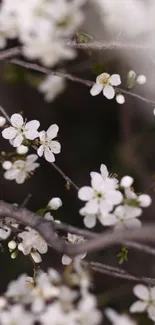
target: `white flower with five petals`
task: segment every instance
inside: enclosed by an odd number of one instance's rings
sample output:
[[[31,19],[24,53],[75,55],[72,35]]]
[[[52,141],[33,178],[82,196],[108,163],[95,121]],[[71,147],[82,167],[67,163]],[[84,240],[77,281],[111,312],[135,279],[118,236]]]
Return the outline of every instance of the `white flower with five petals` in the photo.
[[[85,214],[98,214],[105,215],[112,210],[114,206],[122,202],[123,197],[120,191],[116,190],[116,183],[114,180],[107,177],[104,179],[101,174],[100,174],[96,172],[91,172],[91,187],[89,186],[85,186],[80,189],[78,193],[78,197],[83,201],[87,202],[84,208],[85,210]]]
[[[113,86],[117,86],[121,84],[121,80],[119,75],[118,74],[114,74],[110,76],[108,73],[102,73],[96,78],[96,82],[93,86],[90,91],[91,95],[94,96],[98,95],[101,91],[103,91],[103,95],[108,99],[113,99],[115,95],[115,90]]]
[[[19,114],[13,114],[11,117],[10,121],[12,126],[11,126],[7,128],[2,131],[2,136],[6,139],[11,140],[12,145],[15,147],[19,147],[22,143],[25,138],[29,140],[33,140],[38,137],[39,134],[38,131],[37,131],[40,125],[39,121],[35,120],[25,123],[22,116]]]
[[[131,313],[141,313],[147,311],[148,315],[151,320],[155,321],[155,286],[148,288],[147,286],[140,284],[138,285],[136,285],[133,290],[135,295],[140,299],[131,305],[130,310]]]
[[[22,251],[24,255],[30,254],[31,250],[33,249],[38,251],[39,253],[44,254],[47,252],[48,248],[48,246],[44,239],[43,239],[37,231],[29,227],[26,227],[24,231],[18,234],[18,237],[22,239],[22,241],[19,245],[20,250]],[[21,244],[23,245],[20,245]]]
[[[4,178],[8,180],[15,180],[18,184],[22,184],[29,175],[31,175],[36,168],[39,167],[39,163],[35,163],[38,158],[38,156],[34,154],[33,154],[26,156],[26,160],[17,160],[13,163],[11,168],[4,173]]]
[[[59,142],[57,141],[53,141],[53,137],[54,139],[57,135],[59,129],[57,125],[55,124],[54,124],[50,126],[46,132],[44,131],[42,131],[39,133],[40,143],[41,144],[37,151],[38,155],[41,156],[44,154],[46,160],[50,162],[54,162],[55,160],[54,154],[56,154],[60,153],[61,149],[61,146]]]

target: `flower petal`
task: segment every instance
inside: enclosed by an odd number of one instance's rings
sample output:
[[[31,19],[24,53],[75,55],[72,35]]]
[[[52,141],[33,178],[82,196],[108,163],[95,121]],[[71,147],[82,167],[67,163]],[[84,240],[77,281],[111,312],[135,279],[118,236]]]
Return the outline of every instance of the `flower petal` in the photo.
[[[40,133],[39,131],[39,137],[41,141],[44,141],[46,138],[46,132],[45,131],[41,131]]]
[[[103,181],[104,182],[102,177],[101,174],[100,174],[96,172],[92,172],[90,173],[91,177],[91,184],[94,190],[95,188],[96,192],[97,190],[98,192],[103,185]]]
[[[16,182],[19,184],[25,183],[24,182],[26,178],[26,174],[25,171],[21,171],[17,174],[16,178]]]
[[[85,206],[85,210],[87,214],[97,214],[99,209],[99,205],[97,199],[93,199],[89,201],[88,201]]]
[[[96,83],[99,84],[102,82],[102,85],[104,80],[105,80],[105,82],[109,79],[110,75],[107,73],[103,73],[99,75],[96,79]]]
[[[146,310],[147,306],[147,303],[145,302],[139,301],[137,301],[131,305],[130,310],[131,313],[136,313],[140,312],[140,313]]]
[[[154,285],[151,289],[150,287],[150,293],[152,300],[155,300],[155,287]]]
[[[55,160],[54,154],[52,152],[49,148],[45,148],[44,154],[45,158],[48,162],[54,162]]]
[[[42,145],[38,148],[37,153],[40,157],[43,155],[44,151],[44,145]]]
[[[142,222],[139,220],[135,218],[136,219],[131,219],[125,220],[125,227],[131,229],[136,228],[140,228],[142,226]]]
[[[115,91],[113,87],[109,85],[106,85],[103,90],[103,95],[108,99],[113,99],[115,95]]]
[[[92,188],[88,186],[85,186],[81,188],[78,192],[78,198],[84,201],[88,201],[93,198],[94,192]]]
[[[69,265],[72,261],[72,260],[69,256],[65,255],[63,255],[62,258],[62,264],[65,265]]]
[[[153,321],[155,321],[155,306],[152,305],[148,307],[148,314],[149,318]]]
[[[109,176],[109,173],[106,166],[107,165],[101,164],[100,169],[102,177],[105,179]]]
[[[16,135],[17,134],[17,130],[16,129],[12,127],[9,127],[7,128],[2,131],[2,135],[5,139],[9,139],[9,140],[13,139]]]
[[[86,215],[84,218],[84,225],[88,228],[93,228],[96,224],[96,216],[94,215]]]
[[[23,140],[23,138],[22,134],[18,134],[14,139],[13,141],[13,145],[14,147],[18,147],[22,144]]]
[[[31,164],[37,160],[38,158],[36,154],[30,154],[32,155],[28,155],[26,161],[27,164]]]
[[[133,289],[134,294],[139,298],[144,301],[146,301],[144,300],[148,301],[150,297],[150,292],[147,286],[140,284],[138,285],[136,285]]]
[[[30,122],[26,123],[25,128],[25,130],[31,130],[29,129],[33,130],[37,130],[39,128],[40,124],[41,123],[37,120],[31,120],[33,121],[28,121]]]
[[[4,178],[8,180],[12,180],[16,178],[16,177],[19,172],[19,170],[14,168],[12,168],[10,169],[4,173]]]
[[[92,96],[96,96],[97,95],[102,91],[103,87],[103,85],[101,84],[94,84],[90,91],[90,93]]]
[[[114,86],[117,86],[121,84],[121,80],[120,75],[116,74],[115,74],[111,75],[111,77],[109,79],[110,84]]]
[[[50,139],[52,139],[56,137],[59,130],[59,129],[58,125],[54,124],[50,126],[47,131],[47,137]]]
[[[111,226],[116,224],[117,223],[117,219],[115,215],[111,214],[108,214],[105,218],[101,213],[98,218],[102,225],[107,226]]]
[[[12,115],[10,121],[11,119],[11,123],[14,127],[19,128],[23,126],[24,120],[23,122],[23,117],[19,114],[14,114]]]
[[[34,140],[35,138],[39,137],[39,132],[35,130],[31,129],[27,130],[29,131],[25,131],[25,134],[24,132],[26,139],[30,140]]]
[[[56,154],[60,153],[61,149],[61,146],[59,142],[57,141],[51,141],[50,146],[50,148],[54,154]]]

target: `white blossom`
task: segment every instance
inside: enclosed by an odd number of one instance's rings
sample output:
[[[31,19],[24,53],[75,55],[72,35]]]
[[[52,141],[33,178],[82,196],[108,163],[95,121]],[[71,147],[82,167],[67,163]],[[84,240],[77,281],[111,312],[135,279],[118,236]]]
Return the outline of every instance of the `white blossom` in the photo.
[[[80,236],[74,234],[68,233],[67,235],[67,239],[70,244],[79,243],[85,240],[84,239],[82,236]],[[62,264],[65,265],[69,265],[72,261],[72,257],[71,259],[68,255],[64,254],[62,257]],[[80,258],[81,259],[85,258],[86,254],[87,253],[82,253],[84,254],[80,254],[76,256],[76,258]]]
[[[18,234],[18,237],[22,239],[22,244],[21,242],[18,246],[18,249],[22,251],[24,255],[30,254],[31,252],[31,250],[37,250],[40,254],[44,254],[47,252],[48,248],[48,246],[44,239],[43,239],[37,231],[29,227],[26,227],[24,231]]]
[[[44,154],[46,160],[50,162],[54,162],[55,160],[54,154],[56,154],[60,153],[61,149],[60,143],[57,141],[53,141],[53,137],[54,139],[57,135],[59,129],[57,125],[55,124],[54,124],[50,126],[46,132],[44,131],[42,131],[39,133],[40,143],[41,144],[37,151],[38,155],[41,156]]]
[[[0,116],[0,127],[3,127],[4,126],[6,122],[6,118],[2,116]]]
[[[9,298],[14,299],[15,302],[21,302],[30,303],[30,299],[29,295],[34,285],[34,283],[33,278],[25,274],[23,274],[19,276],[17,280],[14,280],[9,283],[6,293],[6,297]]]
[[[13,240],[12,240],[8,242],[8,245],[9,249],[13,250],[17,247],[17,243]]]
[[[133,306],[130,307],[130,312],[133,313],[139,313],[147,311],[148,315],[148,317],[154,321],[155,321],[155,286],[151,287],[150,288],[142,284],[138,284],[140,285],[136,285],[133,290],[134,294],[140,299],[131,305]]]
[[[115,208],[114,212],[111,214],[109,214],[105,217],[100,216],[100,222],[105,226],[114,226],[115,229],[132,228],[142,227],[141,226],[142,224],[140,220],[136,218],[138,218],[141,215],[142,211],[140,208],[127,205],[119,205],[119,206]]]
[[[84,325],[96,325],[100,323],[102,319],[102,314],[97,308],[97,302],[95,297],[89,293],[85,293],[87,294],[84,294],[77,307],[78,315],[79,322],[83,324]]]
[[[96,78],[96,82],[93,86],[90,91],[91,95],[94,96],[98,95],[101,91],[103,91],[103,95],[108,99],[113,99],[115,95],[115,90],[113,86],[117,86],[121,84],[121,80],[119,75],[118,74],[114,74],[110,76],[110,75],[106,73],[102,73]]]
[[[48,203],[48,207],[50,207],[50,209],[55,210],[59,209],[62,205],[62,202],[60,198],[59,197],[55,197],[51,199]]]
[[[115,205],[116,205],[122,202],[123,197],[120,191],[116,190],[117,184],[117,183],[114,179],[110,178],[106,175],[104,179],[102,172],[102,168],[103,166],[101,164],[101,174],[100,174],[96,172],[91,172],[91,187],[89,186],[85,186],[81,188],[78,192],[78,196],[82,201],[86,201],[85,208],[84,206],[85,211],[85,215],[86,213],[89,215],[95,214],[99,214],[104,215],[111,211]]]
[[[38,159],[37,155],[33,154],[26,156],[26,160],[17,160],[13,163],[11,168],[4,173],[4,178],[6,178],[8,180],[15,180],[18,184],[22,184],[25,180],[27,178],[32,174],[37,167],[39,167],[39,163],[36,163],[37,158]]]
[[[29,140],[33,140],[38,137],[39,134],[38,131],[37,131],[40,125],[39,121],[35,120],[25,123],[22,116],[19,114],[13,114],[10,119],[11,123],[12,126],[11,126],[7,128],[2,131],[2,136],[6,139],[12,140],[12,145],[15,147],[19,147],[22,143],[25,138]]]
[[[34,317],[32,314],[25,310],[24,309],[21,305],[14,305],[10,307],[9,310],[3,311],[1,311],[0,316],[0,321],[1,325],[13,325],[11,324],[21,325],[21,323],[24,325],[33,325],[34,321]]]
[[[65,87],[65,83],[64,79],[57,76],[53,76],[52,74],[50,75],[49,75],[43,80],[39,86],[38,90],[43,93],[44,93],[45,99],[48,103],[49,102],[53,101],[56,97],[64,91]]]

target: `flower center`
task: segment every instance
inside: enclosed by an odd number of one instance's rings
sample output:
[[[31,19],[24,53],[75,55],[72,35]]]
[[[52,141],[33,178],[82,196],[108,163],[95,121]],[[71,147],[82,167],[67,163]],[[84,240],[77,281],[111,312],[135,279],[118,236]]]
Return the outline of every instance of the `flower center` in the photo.
[[[100,83],[104,85],[107,84],[108,84],[109,77],[101,77],[100,79]]]

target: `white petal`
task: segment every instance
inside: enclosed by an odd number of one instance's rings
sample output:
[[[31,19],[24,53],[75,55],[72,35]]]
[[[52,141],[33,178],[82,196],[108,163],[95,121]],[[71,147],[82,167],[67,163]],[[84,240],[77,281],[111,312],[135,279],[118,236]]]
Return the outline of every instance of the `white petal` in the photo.
[[[115,91],[113,87],[109,85],[108,85],[104,87],[103,91],[103,95],[108,99],[113,99],[115,95]]]
[[[90,173],[91,177],[91,184],[93,188],[97,191],[99,191],[101,187],[103,184],[103,179],[101,175],[102,174],[100,174],[96,172],[92,172]]]
[[[62,258],[62,264],[65,265],[69,265],[72,261],[72,260],[69,256],[65,255],[63,255]]]
[[[39,131],[39,137],[41,141],[44,141],[46,138],[46,132],[45,131],[41,131],[40,133]]]
[[[19,170],[14,168],[11,168],[11,169],[5,172],[4,174],[4,178],[10,180],[16,179],[15,178],[16,176],[19,172]]]
[[[144,312],[145,311],[147,307],[147,303],[145,302],[139,301],[137,301],[131,305],[130,310],[131,313]]]
[[[35,138],[39,137],[39,132],[35,130],[30,129],[27,131],[25,131],[25,134],[24,132],[26,139],[30,140],[34,140]]]
[[[36,154],[30,154],[32,155],[28,155],[26,159],[27,164],[31,164],[37,160],[38,158]]]
[[[101,165],[100,169],[102,177],[105,179],[109,176],[109,173],[107,169],[106,165],[102,164]]]
[[[50,145],[50,147],[53,153],[56,154],[60,153],[61,149],[61,146],[59,142],[57,141],[52,141]]]
[[[155,306],[152,305],[151,307],[151,305],[149,306],[147,312],[148,310],[148,315],[151,320],[154,321],[155,321]]]
[[[31,252],[30,254],[35,263],[40,263],[42,260],[41,255],[37,252]]]
[[[117,190],[112,191],[114,190],[109,191],[111,190],[109,190],[106,195],[106,197],[110,203],[115,205],[121,203],[123,199],[123,196],[121,192]]]
[[[93,198],[94,192],[92,188],[87,186],[85,186],[81,188],[78,192],[78,198],[84,201],[88,201]]]
[[[140,228],[142,225],[141,221],[135,218],[136,219],[129,219],[125,221],[125,227],[131,229],[136,228]]]
[[[101,84],[94,84],[90,91],[90,93],[92,96],[96,96],[97,95],[102,91],[103,87],[103,85]]]
[[[96,224],[96,216],[94,215],[86,215],[84,218],[84,225],[88,228],[93,228]]]
[[[2,136],[6,139],[12,139],[16,136],[17,132],[17,130],[16,129],[12,127],[9,127],[5,129],[2,131]]]
[[[97,199],[94,199],[90,200],[90,201],[86,203],[85,208],[87,214],[97,214],[99,209],[99,205]]]
[[[26,173],[24,171],[20,171],[17,175],[16,177],[16,181],[19,185],[20,184],[24,183],[26,177]]]
[[[99,208],[100,209],[100,213],[104,216],[106,216],[109,211],[110,213],[111,209],[112,211],[113,205],[110,201],[104,200],[103,199],[100,203]]]
[[[44,151],[44,145],[42,145],[38,148],[37,153],[40,157],[43,155]]]
[[[39,128],[40,124],[41,123],[37,120],[31,120],[33,121],[28,121],[30,122],[26,123],[25,128],[27,130],[31,130],[29,129],[33,130],[37,130]]]
[[[114,86],[117,86],[121,84],[121,82],[120,75],[116,74],[115,74],[111,75],[111,77],[109,79],[110,84]]]
[[[52,139],[56,137],[59,130],[59,129],[58,125],[54,124],[50,126],[47,131],[47,135],[49,139]]]
[[[22,144],[23,140],[23,138],[22,134],[18,134],[14,139],[13,141],[13,145],[14,147],[18,147]]]
[[[102,225],[107,226],[111,226],[116,224],[117,223],[117,219],[115,215],[111,214],[108,214],[107,217],[105,217],[101,215],[97,218],[100,220],[100,221]]]
[[[139,298],[145,301],[145,300],[148,301],[150,297],[150,292],[147,286],[139,284],[140,285],[136,285],[133,289],[134,294]]]
[[[45,148],[44,154],[45,158],[48,162],[54,162],[55,160],[55,158],[52,152],[49,148]]]
[[[152,300],[154,300],[155,302],[155,285],[154,287],[150,288],[150,293]]]
[[[12,115],[10,121],[11,119],[11,123],[14,127],[19,128],[23,125],[24,121],[23,123],[23,117],[19,114],[14,114]]]

